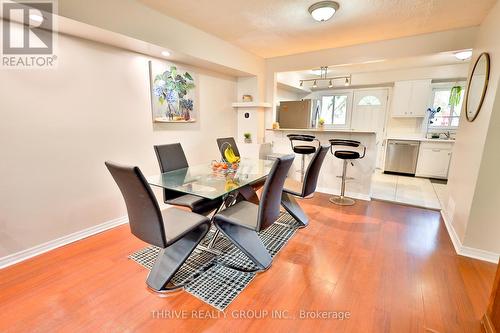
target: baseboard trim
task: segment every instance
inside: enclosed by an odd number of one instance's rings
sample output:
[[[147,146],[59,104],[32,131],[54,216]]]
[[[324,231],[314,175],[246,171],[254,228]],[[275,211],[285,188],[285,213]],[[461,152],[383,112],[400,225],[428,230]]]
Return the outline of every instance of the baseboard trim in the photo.
[[[498,264],[500,256],[499,254],[479,249],[466,246],[463,245],[454,228],[447,216],[445,211],[442,208],[441,215],[443,220],[454,247],[457,254],[471,258]]]
[[[367,201],[371,201],[371,197],[370,195],[366,195],[354,192],[350,192],[346,191],[346,196],[351,198],[356,199]],[[325,194],[339,195],[339,190],[326,187],[317,187],[316,191],[318,192],[327,193]]]
[[[88,237],[99,233],[123,224],[128,223],[128,217],[124,216],[83,230],[67,235],[45,243],[9,255],[4,257],[0,258],[0,269],[10,266],[41,254],[68,244]]]

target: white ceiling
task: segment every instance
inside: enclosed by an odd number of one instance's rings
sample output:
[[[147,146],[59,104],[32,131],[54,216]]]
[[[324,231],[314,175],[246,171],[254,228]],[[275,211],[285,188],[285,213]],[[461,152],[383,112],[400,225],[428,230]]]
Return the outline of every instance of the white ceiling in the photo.
[[[141,2],[167,15],[178,19],[239,46],[253,53],[266,58],[285,55],[370,42],[446,30],[479,25],[497,0],[337,0],[340,4],[340,9],[330,21],[320,23],[313,20],[306,9],[316,0],[187,0],[179,1],[157,0],[138,0]]]
[[[422,56],[391,59],[381,59],[370,61],[363,63],[356,63],[340,64],[329,66],[328,71],[328,76],[351,75],[349,74],[399,70],[413,68],[435,66],[440,66],[458,64],[469,63],[470,59],[463,61],[458,59],[454,56],[455,52],[444,52],[440,53]],[[301,79],[311,79],[320,77],[319,68],[302,71],[295,71]]]

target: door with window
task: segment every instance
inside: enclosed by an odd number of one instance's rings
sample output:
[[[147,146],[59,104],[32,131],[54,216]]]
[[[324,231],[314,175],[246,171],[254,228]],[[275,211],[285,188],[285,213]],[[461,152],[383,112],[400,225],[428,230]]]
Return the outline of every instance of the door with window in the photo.
[[[353,109],[351,125],[352,130],[371,131],[376,132],[377,156],[376,160],[377,162],[376,167],[381,168],[383,164],[384,149],[383,144],[383,140],[385,136],[385,130],[387,109],[388,89],[370,89],[366,90],[357,90],[354,92],[353,105]]]
[[[350,128],[351,120],[351,114],[352,92],[334,92],[327,95],[321,95],[321,100],[320,119],[322,118],[325,122],[325,127],[330,128]]]

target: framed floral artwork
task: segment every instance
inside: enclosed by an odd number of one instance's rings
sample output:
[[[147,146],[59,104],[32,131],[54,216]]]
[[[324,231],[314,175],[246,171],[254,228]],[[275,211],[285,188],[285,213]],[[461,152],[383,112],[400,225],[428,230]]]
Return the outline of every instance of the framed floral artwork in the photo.
[[[196,109],[197,105],[196,96],[196,75],[190,71],[184,70],[172,64],[149,61],[149,69],[151,89],[151,98],[153,122],[162,123],[191,123],[196,121]]]

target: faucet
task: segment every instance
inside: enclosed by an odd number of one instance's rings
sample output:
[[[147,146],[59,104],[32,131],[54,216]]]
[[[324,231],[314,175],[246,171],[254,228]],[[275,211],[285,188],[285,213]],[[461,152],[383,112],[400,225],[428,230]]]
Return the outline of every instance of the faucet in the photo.
[[[450,131],[446,131],[448,132],[443,133],[446,137],[447,139],[451,139],[451,135]]]

